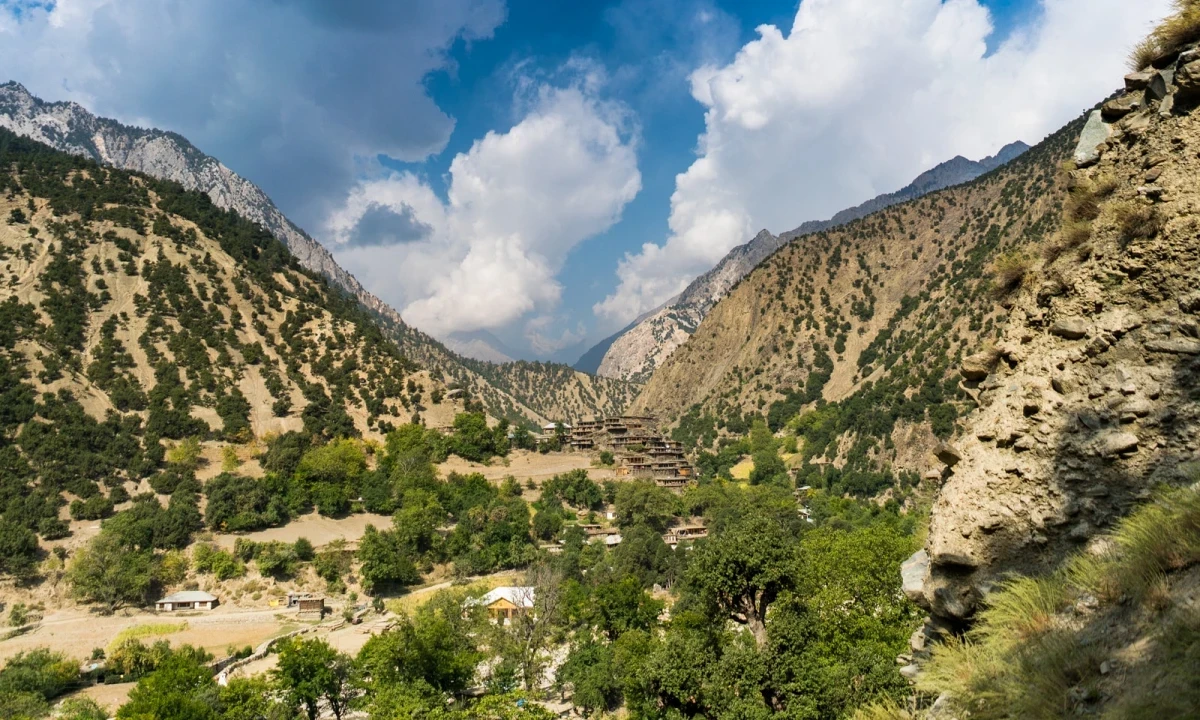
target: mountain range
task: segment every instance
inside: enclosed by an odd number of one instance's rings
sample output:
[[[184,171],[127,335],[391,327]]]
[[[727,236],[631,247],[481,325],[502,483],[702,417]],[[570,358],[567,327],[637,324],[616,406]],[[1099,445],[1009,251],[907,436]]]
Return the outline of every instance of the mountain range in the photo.
[[[593,414],[602,415],[620,412],[633,398],[639,388],[620,379],[597,378],[550,363],[519,363],[503,368],[493,366],[512,358],[482,338],[452,339],[454,346],[491,363],[467,358],[406,323],[395,310],[367,290],[335,260],[327,249],[286,217],[260,188],[202,151],[177,133],[128,126],[112,119],[98,117],[74,102],[44,102],[17,82],[0,84],[0,127],[60,150],[120,169],[144,173],[207,194],[216,206],[234,211],[246,219],[259,224],[287,247],[301,266],[324,277],[371,312],[409,358],[446,377],[447,384],[456,384],[472,391],[492,416],[530,425]],[[502,379],[507,390],[494,386],[487,377]],[[522,395],[520,388],[537,388],[537,392]]]
[[[617,334],[606,339],[585,353],[574,366],[581,371],[638,382],[646,382],[657,368],[692,335],[708,313],[743,277],[782,247],[799,238],[843,225],[897,204],[918,198],[933,192],[973,180],[1010,162],[1027,151],[1030,146],[1018,141],[1005,146],[996,155],[975,161],[958,156],[923,173],[907,186],[895,192],[878,196],[859,205],[839,212],[826,221],[807,221],[794,230],[775,235],[764,229],[748,242],[733,249],[711,270],[697,278],[680,294],[659,308],[648,313]]]

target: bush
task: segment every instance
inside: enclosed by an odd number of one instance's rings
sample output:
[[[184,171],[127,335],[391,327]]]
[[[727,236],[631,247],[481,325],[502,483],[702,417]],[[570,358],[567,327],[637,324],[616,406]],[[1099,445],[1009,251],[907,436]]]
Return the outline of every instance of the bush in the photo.
[[[1152,239],[1165,227],[1165,219],[1156,207],[1138,202],[1125,202],[1114,206],[1114,219],[1118,229],[1120,242],[1124,247],[1137,240]]]
[[[1023,283],[1033,267],[1033,259],[1023,252],[1014,250],[997,257],[992,266],[992,274],[993,286],[998,294],[1005,295],[1017,290]]]
[[[1138,71],[1150,66],[1153,61],[1163,55],[1178,51],[1188,44],[1200,40],[1200,3],[1196,0],[1174,0],[1174,13],[1166,18],[1148,37],[1136,46],[1130,55],[1130,66],[1133,70]]]

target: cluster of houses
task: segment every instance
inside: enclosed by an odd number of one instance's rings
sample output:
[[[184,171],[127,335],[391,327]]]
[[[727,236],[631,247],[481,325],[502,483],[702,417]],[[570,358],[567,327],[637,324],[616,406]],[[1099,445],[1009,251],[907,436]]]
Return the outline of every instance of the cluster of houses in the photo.
[[[694,475],[694,469],[687,460],[682,444],[666,437],[657,430],[657,421],[653,416],[626,416],[580,421],[573,425],[556,423],[546,425],[546,433],[562,431],[573,449],[581,451],[611,451],[617,456],[617,476],[653,480],[662,487],[680,488],[686,485]]]

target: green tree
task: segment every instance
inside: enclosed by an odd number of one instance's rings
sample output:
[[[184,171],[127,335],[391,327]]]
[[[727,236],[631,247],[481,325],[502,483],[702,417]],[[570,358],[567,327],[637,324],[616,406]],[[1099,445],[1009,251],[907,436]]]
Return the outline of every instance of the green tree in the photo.
[[[669,491],[657,486],[653,481],[636,481],[622,484],[617,491],[614,506],[617,524],[623,529],[639,525],[644,525],[658,532],[663,532],[680,509],[677,497]]]
[[[378,591],[413,584],[419,581],[420,576],[411,556],[411,551],[394,531],[379,531],[372,525],[368,525],[359,543],[358,556],[361,563],[361,573],[364,589],[373,594]]]
[[[351,498],[356,494],[357,482],[366,469],[366,456],[360,444],[354,440],[345,439],[331,441],[325,445],[314,448],[305,453],[296,468],[296,478],[308,491],[321,514],[331,516],[342,515],[349,511]]]
[[[270,672],[283,691],[289,705],[297,709],[303,709],[309,720],[318,720],[321,702],[326,703],[337,720],[341,720],[355,694],[353,687],[353,662],[350,657],[336,651],[324,640],[304,640],[290,639],[279,645],[277,666]]]
[[[66,578],[70,584],[73,596],[80,601],[99,604],[104,612],[111,613],[125,605],[137,605],[145,602],[153,581],[153,558],[149,550],[133,550],[126,548],[116,536],[105,530],[84,547],[76,551],[68,567]]]
[[[142,678],[130,692],[129,701],[117,711],[118,720],[216,720],[220,718],[215,701],[219,692],[208,664],[212,657],[201,651],[185,646],[178,651],[172,653],[152,672]]]
[[[484,657],[478,650],[475,640],[478,623],[463,616],[464,593],[443,591],[419,608],[414,617],[402,617],[396,626],[368,640],[357,657],[358,665],[370,680],[367,686],[374,688],[403,684],[421,683],[441,693],[460,693],[469,685],[478,664]]]
[[[687,571],[687,580],[692,589],[719,615],[748,626],[760,648],[767,642],[766,620],[769,608],[781,594],[794,586],[797,554],[794,541],[779,524],[768,518],[752,515],[697,545]]]
[[[46,648],[39,648],[32,650],[18,653],[7,661],[0,673],[0,694],[9,693],[33,693],[48,701],[52,700],[73,688],[79,677],[78,663],[69,659],[61,653],[53,652]]]
[[[32,531],[5,518],[0,518],[0,571],[21,579],[26,579],[32,576],[36,569],[38,550],[37,538]]]

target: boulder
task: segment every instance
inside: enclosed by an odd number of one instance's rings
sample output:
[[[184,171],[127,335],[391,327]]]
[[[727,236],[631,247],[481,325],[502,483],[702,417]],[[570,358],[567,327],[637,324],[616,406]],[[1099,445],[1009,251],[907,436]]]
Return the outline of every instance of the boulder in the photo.
[[[964,379],[968,381],[981,381],[987,378],[991,372],[994,364],[994,357],[988,353],[980,353],[964,358],[960,367],[960,372]]]
[[[930,561],[928,553],[923,549],[915,553],[902,564],[901,569],[902,585],[903,591],[910,601],[917,602],[924,598],[924,590],[925,580],[929,570]]]
[[[1135,111],[1142,107],[1142,99],[1138,94],[1129,93],[1113,99],[1104,104],[1101,109],[1102,116],[1105,120],[1112,121],[1118,120]]]
[[[1173,68],[1169,68],[1154,74],[1147,87],[1145,93],[1145,98],[1150,101],[1161,101],[1171,93],[1174,84],[1175,72]]]
[[[1060,337],[1071,340],[1077,340],[1087,337],[1089,329],[1089,323],[1083,318],[1077,317],[1067,317],[1057,320],[1050,329],[1051,333]]]
[[[1194,99],[1200,96],[1200,58],[1181,65],[1175,73],[1174,79],[1177,94],[1183,99]]]
[[[1095,163],[1099,160],[1101,153],[1100,147],[1107,141],[1111,134],[1111,126],[1105,122],[1100,110],[1094,110],[1090,116],[1082,132],[1073,157],[1075,164],[1080,167],[1087,167]]]
[[[1132,433],[1119,431],[1110,431],[1098,437],[1096,441],[1096,450],[1099,455],[1107,457],[1137,451],[1140,439]]]
[[[1152,67],[1138,72],[1132,73],[1125,76],[1125,86],[1127,92],[1132,92],[1144,90],[1149,86],[1150,82],[1158,73]]]
[[[963,454],[956,448],[948,443],[943,443],[935,450],[935,455],[941,462],[949,467],[953,467],[963,460]]]
[[[1175,354],[1184,354],[1193,355],[1200,354],[1200,340],[1188,338],[1173,338],[1171,339],[1158,339],[1147,342],[1145,346],[1147,350]]]

